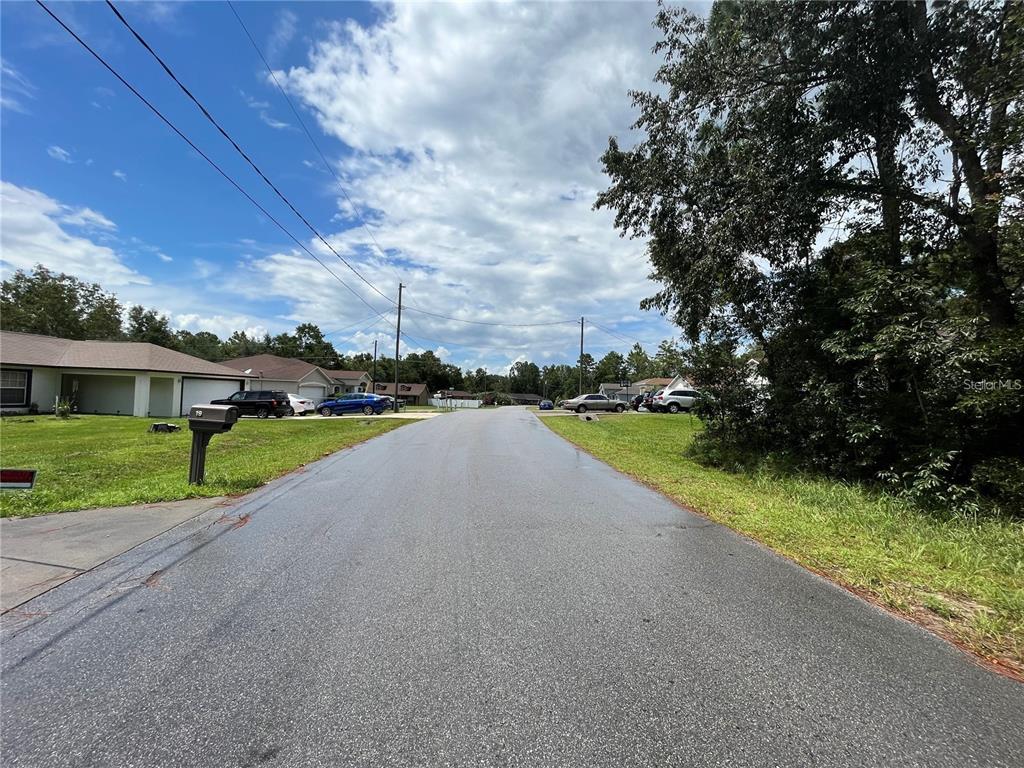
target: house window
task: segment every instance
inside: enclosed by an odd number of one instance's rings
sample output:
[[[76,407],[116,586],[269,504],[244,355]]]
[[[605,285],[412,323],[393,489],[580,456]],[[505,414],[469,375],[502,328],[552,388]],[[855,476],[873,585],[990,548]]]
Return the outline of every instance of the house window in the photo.
[[[1,370],[0,375],[0,405],[7,406],[27,406],[29,402],[29,387],[30,375],[28,370]]]

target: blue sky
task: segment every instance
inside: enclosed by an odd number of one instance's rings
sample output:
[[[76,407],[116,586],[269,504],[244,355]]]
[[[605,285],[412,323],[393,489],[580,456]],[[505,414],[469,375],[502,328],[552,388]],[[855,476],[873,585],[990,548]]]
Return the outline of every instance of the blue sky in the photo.
[[[288,4],[239,2],[237,9],[345,187],[342,194],[225,3],[123,3],[120,10],[335,249],[391,298],[401,279],[412,307],[464,319],[527,324],[587,316],[625,338],[656,344],[675,330],[658,315],[638,311],[639,300],[655,292],[640,242],[619,239],[607,213],[590,209],[604,183],[598,159],[612,133],[629,143],[633,113],[626,90],[647,87],[655,68],[653,6],[645,4]],[[4,273],[37,262],[100,283],[123,299],[165,311],[175,326],[227,335],[233,329],[276,332],[314,321],[345,351],[360,351],[393,337],[393,308],[320,245],[190,103],[103,3],[53,3],[50,7],[385,318],[381,318],[323,270],[247,202],[34,4],[0,5],[3,59],[2,160]],[[502,369],[518,358],[544,363],[574,360],[579,326],[502,327],[467,324],[412,311],[403,314],[407,350],[435,347],[459,366]],[[596,356],[626,343],[591,326],[587,346]],[[387,253],[378,253],[359,217]]]

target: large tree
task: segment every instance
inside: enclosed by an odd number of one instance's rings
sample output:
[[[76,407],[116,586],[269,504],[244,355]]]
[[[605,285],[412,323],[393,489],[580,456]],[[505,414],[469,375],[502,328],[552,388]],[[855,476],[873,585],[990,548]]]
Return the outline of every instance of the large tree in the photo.
[[[7,330],[39,334],[71,339],[113,340],[121,337],[123,308],[114,295],[106,292],[97,284],[84,282],[70,275],[53,272],[41,265],[37,265],[30,274],[18,269],[9,279],[3,281],[0,293],[0,326]]]
[[[664,57],[653,91],[633,94],[642,140],[625,150],[613,138],[603,159],[611,184],[596,204],[613,210],[622,234],[646,237],[654,275],[665,288],[643,304],[673,316],[694,343],[713,345],[699,367],[706,373],[719,369],[734,387],[736,366],[704,363],[754,355],[757,374],[747,375],[748,397],[718,398],[718,403],[762,401],[736,417],[747,424],[734,435],[761,434],[767,447],[792,449],[823,469],[870,473],[915,488],[995,487],[996,495],[1014,487],[1021,467],[1022,398],[1003,389],[970,388],[967,383],[1018,380],[1024,357],[1020,320],[1024,266],[1021,219],[1024,178],[1020,97],[1024,73],[1024,6],[1018,2],[933,3],[917,2],[768,3],[717,1],[706,20],[677,6],[661,8],[655,21],[663,36],[655,50]]]
[[[136,342],[146,342],[173,349],[178,349],[179,341],[175,333],[171,328],[169,318],[153,310],[148,310],[140,305],[133,305],[129,311],[126,332],[127,339]]]

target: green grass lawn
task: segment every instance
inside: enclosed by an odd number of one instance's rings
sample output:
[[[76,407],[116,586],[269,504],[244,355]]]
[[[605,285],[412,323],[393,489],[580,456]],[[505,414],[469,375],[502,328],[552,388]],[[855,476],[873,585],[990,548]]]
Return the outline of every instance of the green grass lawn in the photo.
[[[266,420],[243,419],[228,433],[214,436],[208,449],[205,486],[190,486],[187,482],[191,437],[184,419],[167,420],[182,426],[181,432],[166,434],[146,432],[153,419],[110,416],[83,416],[61,421],[49,415],[0,419],[0,453],[4,467],[37,468],[36,487],[31,491],[6,491],[0,494],[0,516],[24,516],[77,509],[243,493],[304,464],[400,426],[407,422],[352,416],[326,419]]]
[[[701,424],[689,416],[601,416],[598,422],[583,422],[575,418],[544,418],[546,426],[606,462],[697,511],[771,547],[778,552],[958,642],[1018,675],[1024,674],[1024,522],[1005,519],[971,520],[922,512],[893,497],[828,479],[760,472],[736,475],[696,463],[685,452]]]

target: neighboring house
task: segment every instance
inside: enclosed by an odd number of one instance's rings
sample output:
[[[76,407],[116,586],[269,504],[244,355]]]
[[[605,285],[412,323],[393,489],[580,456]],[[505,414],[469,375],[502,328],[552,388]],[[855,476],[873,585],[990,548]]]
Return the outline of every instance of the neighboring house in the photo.
[[[631,386],[638,388],[641,393],[645,394],[649,392],[655,392],[666,387],[673,382],[673,378],[659,377],[655,377],[633,382]]]
[[[167,417],[185,415],[191,405],[225,397],[245,387],[250,377],[228,367],[149,343],[72,340],[0,330],[0,407],[4,412],[25,413],[33,403],[43,412],[53,411],[57,398],[72,400],[79,413]]]
[[[601,383],[598,388],[597,393],[601,394],[610,399],[615,399],[619,392],[625,389],[618,383]]]
[[[369,391],[372,387],[372,380],[368,372],[364,371],[356,371],[336,370],[322,369],[335,383],[339,387],[338,392],[343,393],[360,393]]]
[[[398,390],[398,399],[402,400],[408,404],[417,405],[428,405],[429,392],[428,394],[426,384],[417,384],[399,383]],[[373,392],[376,394],[395,397],[395,383],[377,382],[374,386]]]
[[[539,395],[524,393],[508,393],[508,396],[513,404],[518,405],[538,405],[542,399]]]
[[[238,371],[248,372],[256,379],[250,388],[264,390],[281,390],[319,402],[334,394],[339,385],[326,371],[306,361],[267,354],[225,360],[222,364]]]

